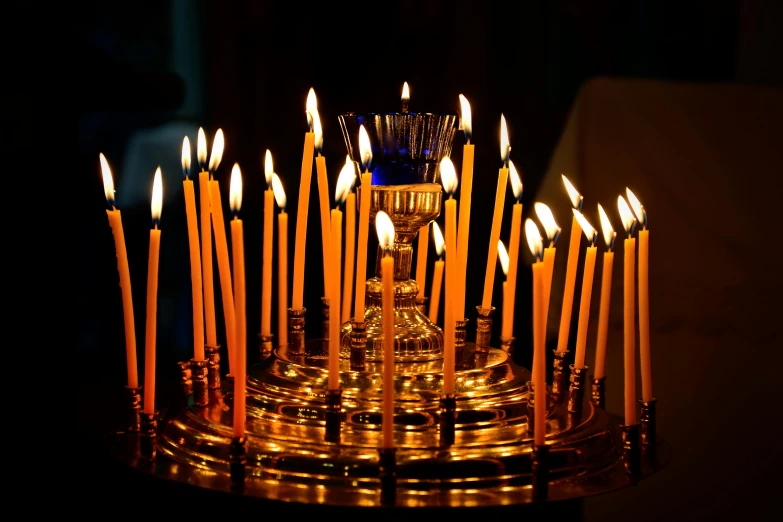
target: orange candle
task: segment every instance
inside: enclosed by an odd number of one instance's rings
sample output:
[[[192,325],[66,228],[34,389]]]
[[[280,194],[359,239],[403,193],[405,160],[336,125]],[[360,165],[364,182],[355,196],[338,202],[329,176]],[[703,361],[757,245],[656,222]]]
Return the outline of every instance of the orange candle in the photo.
[[[506,329],[505,324],[512,321],[508,317],[512,316],[512,306],[510,300],[511,297],[510,288],[507,280],[502,282],[502,313],[501,332]],[[503,272],[506,277],[508,276],[509,264],[509,257],[508,252],[503,242],[499,240],[497,246],[497,257]],[[504,341],[509,339],[509,337],[502,337],[501,340]]]
[[[643,206],[631,190],[626,188],[628,200],[638,223],[640,223],[642,228],[639,232],[638,275],[639,334],[642,389],[642,400],[646,402],[653,400],[649,329],[649,270],[648,266],[649,252],[649,231],[647,227],[647,213]]]
[[[271,153],[267,148],[265,156],[265,180],[268,188],[264,193],[263,247],[262,254],[262,273],[261,332],[261,336],[271,336],[272,285],[273,241],[274,230],[273,226],[274,216],[274,193],[272,187],[272,179],[274,172],[273,162]]]
[[[340,339],[340,323],[339,319],[340,307],[340,278],[339,271],[331,276],[329,282],[331,287],[327,293],[330,317],[329,330],[329,351],[328,356],[329,368],[328,387],[331,391],[339,389],[339,361]],[[339,267],[341,263],[342,219],[342,213],[339,208],[339,199],[338,206],[331,211],[331,228],[330,237],[331,243],[329,250],[331,257],[330,266]]]
[[[114,239],[123,305],[126,348],[126,359],[128,383],[128,388],[138,388],[138,378],[135,331],[130,277],[125,240],[120,211],[114,207],[114,185],[110,169],[105,156],[101,153],[99,157],[101,165],[104,189],[107,202],[111,209],[106,211]]]
[[[450,395],[455,393],[455,338],[457,307],[456,299],[458,258],[457,257],[457,224],[456,219],[457,207],[453,195],[456,191],[458,182],[454,166],[449,158],[445,157],[441,160],[439,168],[441,180],[444,190],[449,197],[445,203],[446,225],[446,288],[444,324],[444,374],[443,395]]]
[[[509,243],[509,264],[506,282],[508,296],[504,295],[504,304],[503,319],[501,327],[501,339],[508,339],[513,338],[513,330],[516,284],[518,268],[519,247],[521,232],[522,205],[520,200],[522,195],[522,183],[512,161],[509,161],[509,167],[512,190],[517,201],[513,206],[512,218],[511,235]]]
[[[189,139],[186,135],[183,141],[182,156],[182,166],[185,177],[183,188],[185,197],[191,271],[193,329],[194,359],[200,361],[204,360],[204,322],[202,284],[202,272],[196,211],[195,195],[193,182],[189,178],[189,174],[191,159],[191,151]]]
[[[355,308],[354,321],[364,322],[365,316],[365,291],[369,217],[372,177],[369,167],[372,159],[372,155],[369,138],[363,125],[360,125],[359,138],[361,160],[364,171],[361,177],[361,184],[359,206],[359,220],[357,250],[356,277]]]
[[[595,245],[596,231],[578,210],[572,209],[576,218],[580,222],[580,227],[584,232],[591,244],[586,251],[586,255],[584,263],[583,278],[580,301],[575,360],[574,366],[577,368],[584,368],[584,364],[590,307],[592,289],[597,249]]]
[[[557,350],[562,352],[567,350],[573,302],[574,291],[579,254],[579,250],[582,232],[576,217],[574,216],[572,221],[564,291],[561,313],[559,331]],[[572,202],[573,208],[580,209],[582,204],[582,197],[564,175],[561,175],[570,198]]]
[[[474,146],[471,142],[472,134],[471,109],[468,100],[460,93],[459,98],[461,106],[461,126],[467,143],[463,147],[463,155],[460,200],[459,205],[459,215],[457,247],[458,251],[458,266],[457,270],[458,276],[457,315],[461,318],[465,318],[465,301],[467,270],[467,262],[469,243],[469,231],[471,207],[473,171],[474,159]]]
[[[394,261],[391,254],[395,233],[393,223],[386,212],[379,211],[376,216],[376,229],[380,245],[384,250],[384,255],[381,261],[382,299],[383,366],[383,397],[382,406],[383,448],[394,448],[393,432],[394,416],[394,378],[395,360],[394,301]]]
[[[434,240],[437,254],[439,258],[434,265],[433,281],[431,291],[431,298],[429,310],[429,320],[437,324],[438,318],[444,267],[444,262],[443,258],[445,251],[445,241],[437,223],[433,221],[432,223]]]
[[[313,112],[315,140],[317,181],[318,185],[320,214],[321,220],[322,249],[323,261],[324,289],[324,296],[328,296],[335,273],[340,270],[337,265],[330,270],[330,262],[331,258],[330,249],[331,242],[330,233],[330,203],[328,181],[325,158],[322,154],[323,137],[318,111]],[[340,308],[338,301],[336,310],[339,314]],[[331,317],[339,317],[339,315],[330,316]]]
[[[211,209],[216,252],[222,297],[226,336],[229,359],[229,373],[237,378],[235,371],[236,335],[235,301],[233,295],[231,269],[229,259],[227,240],[221,202],[220,188],[217,180],[210,180],[209,184]]]
[[[509,160],[510,148],[507,130],[504,115],[501,115],[500,151],[503,164],[499,171],[492,226],[490,235],[488,255],[486,268],[484,289],[482,303],[482,308],[487,309],[491,307],[497,251],[497,245],[499,238],[504,206],[506,185],[509,172],[507,165]]]
[[[544,279],[543,296],[543,312],[545,328],[548,320],[548,313],[554,264],[556,251],[555,244],[559,236],[561,229],[557,224],[550,208],[546,205],[542,203],[536,202],[534,206],[537,215],[545,231],[547,241],[550,246],[544,249],[543,260]]]
[[[310,122],[310,131],[305,134],[301,169],[296,226],[293,281],[292,309],[303,309],[303,291],[305,260],[305,252],[307,229],[307,222],[314,150],[314,134],[312,128],[312,118],[311,113],[317,110],[315,96],[312,87],[308,95],[306,107],[308,118]]]
[[[277,175],[273,173],[272,178],[272,185],[273,191],[277,204],[280,209],[278,216],[278,346],[283,346],[288,345],[287,328],[288,290],[287,283],[288,245],[287,247],[288,231],[288,216],[286,212],[287,199],[280,179]]]
[[[158,167],[154,176],[151,208],[153,227],[150,231],[148,265],[145,351],[145,367],[143,412],[149,414],[154,413],[155,393],[156,349],[156,323],[159,253],[161,232],[158,228],[162,207],[162,184],[160,167]],[[203,356],[203,344],[202,346],[202,358]]]
[[[526,239],[531,252],[535,259],[532,269],[533,281],[533,346],[534,350],[533,361],[532,381],[534,386],[535,399],[534,418],[534,442],[536,446],[545,445],[546,431],[546,402],[547,393],[545,375],[545,338],[543,308],[544,269],[541,259],[542,251],[542,239],[535,223],[527,218],[525,226]]]
[[[199,178],[200,217],[201,235],[201,257],[203,292],[204,318],[206,338],[206,343],[212,346],[217,346],[217,341],[214,296],[214,289],[212,255],[212,241],[211,218],[209,188],[208,183],[211,178],[207,169],[207,148],[205,135],[203,129],[199,127],[197,147],[197,157],[201,170]]]
[[[341,317],[341,322],[344,323],[350,319],[353,290],[353,273],[355,256],[356,240],[356,195],[353,191],[353,187],[355,180],[355,165],[347,155],[344,169],[350,169],[351,189],[346,199],[345,208],[345,253]]]
[[[233,167],[230,182],[230,207],[234,216],[231,222],[232,252],[234,275],[235,344],[234,365],[233,371],[234,379],[233,418],[233,437],[241,437],[245,434],[246,407],[246,338],[246,301],[244,256],[243,221],[238,217],[242,200],[242,182],[239,166],[235,163]]]
[[[602,273],[601,295],[599,313],[599,318],[596,349],[594,378],[602,378],[606,375],[605,371],[606,349],[611,293],[612,276],[614,255],[613,248],[616,235],[608,218],[602,206],[598,204],[599,215],[601,222],[602,230],[608,251],[604,253]]]
[[[426,282],[428,249],[429,235],[429,226],[424,226],[419,229],[418,237],[417,250],[416,281],[418,285],[418,291],[417,298],[421,298],[425,296],[425,288]]]
[[[636,402],[635,331],[635,298],[634,294],[635,272],[635,256],[636,240],[632,237],[633,229],[635,225],[635,219],[624,198],[618,196],[618,207],[627,236],[624,242],[624,372],[625,425],[637,424]]]

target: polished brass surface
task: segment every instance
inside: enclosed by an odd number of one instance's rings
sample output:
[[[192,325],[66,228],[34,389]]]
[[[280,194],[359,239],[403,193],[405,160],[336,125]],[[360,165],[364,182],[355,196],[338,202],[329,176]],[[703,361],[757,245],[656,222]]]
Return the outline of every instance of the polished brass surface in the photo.
[[[208,361],[192,359],[190,362],[192,374],[194,403],[198,406],[206,406],[208,403]]]
[[[264,359],[270,355],[274,347],[274,335],[271,334],[269,335],[258,334],[259,342],[259,349],[261,358]]]
[[[554,350],[552,386],[552,395],[558,401],[566,397],[568,393],[568,384],[569,376],[568,376],[566,360],[569,352],[568,350],[558,351],[560,350]]]
[[[179,370],[180,384],[180,388],[183,396],[187,397],[191,395],[193,391],[192,386],[192,370],[191,366],[190,361],[180,361],[177,363]]]
[[[363,322],[351,321],[350,344],[350,364],[351,370],[364,370],[366,362],[366,323]]]
[[[130,387],[126,386],[126,409],[127,413],[126,430],[130,432],[139,432],[141,420],[140,417],[142,400],[141,391],[142,387]]]
[[[220,354],[219,356],[220,345],[211,346],[207,344],[205,347],[205,351],[208,362],[208,385],[210,390],[218,389],[221,387],[220,370]]]
[[[427,307],[428,297],[424,296],[422,297],[417,297],[415,303],[416,301],[416,306],[420,313],[424,314],[425,316],[427,313]]]
[[[160,412],[156,411],[152,413],[140,413],[140,448],[141,456],[147,459],[155,459],[157,450],[157,437],[159,413]]]
[[[476,350],[480,352],[485,352],[489,349],[491,341],[492,327],[493,322],[492,315],[495,311],[495,307],[485,308],[478,306],[476,307],[478,315],[477,318],[476,343]]]
[[[599,378],[593,378],[591,385],[591,403],[595,406],[599,408],[605,408],[605,388],[606,376]]]
[[[289,343],[286,348],[296,355],[304,355],[305,351],[305,318],[306,308],[299,309],[289,308],[288,311],[288,325],[289,331],[288,335]]]
[[[577,369],[574,365],[570,365],[570,379],[568,403],[568,409],[569,413],[578,413],[582,411],[582,407],[584,400],[584,392],[586,384],[587,372],[588,367],[586,366]]]
[[[622,442],[622,455],[625,471],[635,480],[640,475],[642,470],[641,462],[640,427],[639,423],[632,425],[625,425],[621,426]]]
[[[548,496],[549,484],[549,446],[545,445],[534,445],[532,451],[532,494],[535,501],[540,502],[546,501]]]
[[[641,407],[640,411],[641,441],[642,445],[655,445],[656,440],[657,408],[656,409],[657,400],[653,398],[649,401],[640,400],[639,402]]]

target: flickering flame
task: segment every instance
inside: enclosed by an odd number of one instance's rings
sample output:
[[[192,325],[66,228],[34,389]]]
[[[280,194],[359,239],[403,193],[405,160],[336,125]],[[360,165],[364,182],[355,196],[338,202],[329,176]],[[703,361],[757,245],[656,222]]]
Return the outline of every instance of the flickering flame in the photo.
[[[204,129],[200,127],[198,131],[197,144],[197,159],[199,166],[203,171],[207,164],[207,147],[205,134]]]
[[[472,117],[471,108],[470,104],[465,96],[459,93],[459,97],[461,108],[461,122],[460,124],[465,136],[466,140],[470,142],[472,138]]]
[[[273,172],[271,184],[275,199],[279,208],[285,210],[287,204],[287,200],[286,195],[279,176]]]
[[[644,229],[647,225],[647,215],[646,211],[641,203],[635,195],[630,189],[626,187],[626,192],[628,199],[628,201],[637,221],[641,224]]]
[[[183,140],[182,152],[181,161],[183,172],[186,178],[188,178],[191,164],[191,158],[192,154],[189,139],[186,135]]]
[[[535,211],[545,231],[547,239],[550,243],[554,243],[559,235],[561,229],[558,225],[550,208],[545,204],[539,202],[535,202],[534,207]]]
[[[214,173],[218,167],[222,159],[224,148],[224,137],[222,129],[218,129],[215,136],[213,143],[212,150],[210,157],[209,166],[209,171]]]
[[[237,214],[240,210],[242,202],[242,182],[240,169],[238,163],[233,164],[230,180],[230,186],[229,197],[230,207],[233,213]]]
[[[352,185],[351,189],[355,188],[356,182],[357,164],[351,159],[350,155],[346,154],[346,159],[345,164],[350,166],[354,174],[352,178]]]
[[[611,250],[613,247],[616,234],[606,213],[599,202],[598,208],[602,231],[607,248]]]
[[[401,100],[404,104],[408,102],[410,100],[410,96],[409,87],[407,82],[404,82],[403,88],[402,91]]]
[[[395,233],[394,226],[388,214],[383,211],[378,211],[375,222],[376,226],[376,230],[378,237],[379,245],[385,250],[391,249],[394,241]]]
[[[274,169],[272,156],[270,151],[271,150],[267,149],[265,155],[264,167],[265,179],[268,188],[270,187],[272,182],[272,177],[274,173]]]
[[[508,275],[509,260],[509,256],[506,248],[502,241],[498,239],[498,249],[497,247],[498,254],[498,258],[500,262],[504,275]]]
[[[323,135],[321,123],[319,113],[317,109],[312,112],[314,139],[314,145],[316,152],[320,154],[323,149]]]
[[[500,151],[501,159],[504,165],[508,162],[510,153],[510,145],[507,127],[505,118],[503,114],[501,114],[500,146]]]
[[[360,156],[363,170],[368,171],[372,160],[372,154],[370,140],[364,125],[360,125],[359,134],[359,140]]]
[[[532,219],[528,218],[525,223],[525,233],[529,249],[533,255],[538,260],[540,260],[543,252],[543,242],[538,228]]]
[[[101,167],[104,189],[106,199],[109,204],[113,206],[115,201],[114,196],[115,191],[111,171],[107,161],[102,152],[99,156]]]
[[[597,232],[594,227],[590,224],[580,211],[576,209],[572,209],[573,212],[580,226],[588,240],[594,245],[597,236]]]
[[[355,177],[355,170],[352,162],[346,162],[342,168],[338,177],[335,190],[335,202],[338,204],[342,204],[350,193],[352,189]]]
[[[562,178],[564,184],[573,207],[577,209],[581,209],[583,198],[580,194],[566,177],[565,175],[561,174]]]
[[[445,157],[440,161],[439,167],[441,182],[446,193],[451,196],[456,192],[458,185],[458,181],[455,169],[453,164],[449,157]]]
[[[317,110],[317,99],[313,88],[310,88],[306,101],[306,112],[308,124],[312,133],[313,130],[313,115]]]
[[[618,208],[623,226],[626,233],[629,238],[632,234],[636,220],[627,202],[622,196],[618,196]]]
[[[521,199],[523,191],[523,185],[521,179],[513,163],[509,158],[509,179],[514,196],[518,201]]]
[[[156,223],[160,220],[162,209],[162,175],[160,167],[158,166],[154,175],[151,204],[151,212],[153,221]]]
[[[432,223],[433,237],[435,245],[436,252],[439,257],[443,256],[445,252],[445,241],[440,228],[437,222],[433,221]]]

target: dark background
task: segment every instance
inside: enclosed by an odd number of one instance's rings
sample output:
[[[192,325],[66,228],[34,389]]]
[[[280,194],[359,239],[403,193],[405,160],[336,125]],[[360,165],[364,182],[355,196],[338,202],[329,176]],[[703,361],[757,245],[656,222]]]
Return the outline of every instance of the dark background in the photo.
[[[226,151],[217,175],[227,207],[229,172],[234,161],[242,166],[248,299],[247,316],[251,350],[259,327],[263,153],[269,148],[289,197],[291,262],[303,134],[308,129],[304,109],[308,88],[316,88],[331,188],[346,153],[336,116],[345,111],[397,111],[403,81],[411,85],[411,111],[458,112],[458,93],[471,101],[476,152],[471,235],[490,228],[491,209],[499,164],[498,121],[503,112],[508,122],[513,158],[523,177],[525,214],[531,211],[537,188],[579,88],[589,78],[602,75],[707,82],[738,82],[783,86],[779,55],[782,7],[773,1],[669,1],[442,2],[369,2],[341,8],[330,3],[171,0],[162,2],[117,2],[97,4],[86,13],[77,78],[81,85],[78,136],[81,190],[79,259],[80,363],[102,389],[80,386],[82,440],[97,441],[108,420],[95,412],[116,409],[125,377],[123,324],[112,235],[107,223],[97,153],[104,152],[113,168],[118,208],[122,210],[133,286],[140,376],[143,368],[146,268],[152,175],[158,164],[164,169],[164,185],[158,324],[158,376],[161,403],[176,379],[175,361],[191,357],[190,277],[179,159],[182,136],[189,135],[195,153],[197,127],[204,126],[210,147],[217,127],[226,133]],[[316,311],[322,291],[317,185],[312,183],[304,306]],[[589,501],[585,514],[625,520],[631,497],[608,496]],[[683,508],[683,519],[712,518],[733,505],[730,498],[717,502],[703,491],[693,497],[707,499]],[[469,258],[468,271],[483,275],[487,248],[481,240]],[[526,300],[517,300],[516,320],[523,332],[531,314]],[[480,302],[483,283],[467,285],[467,309]],[[531,355],[523,333],[518,362],[528,365]],[[459,168],[464,137],[457,133],[453,155]],[[521,272],[517,294],[529,291],[529,273]],[[222,323],[219,284],[215,283],[218,324]],[[308,332],[318,333],[317,315],[310,313]],[[496,302],[500,295],[500,277],[496,277]],[[747,477],[748,488],[762,476]],[[637,506],[633,517],[645,517]],[[374,267],[372,246],[368,266]]]

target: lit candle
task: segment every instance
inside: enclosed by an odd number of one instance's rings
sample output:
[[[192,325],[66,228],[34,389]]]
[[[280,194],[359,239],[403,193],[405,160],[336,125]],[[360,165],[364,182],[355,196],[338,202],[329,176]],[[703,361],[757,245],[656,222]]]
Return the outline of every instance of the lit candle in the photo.
[[[281,181],[277,174],[273,173],[272,178],[272,186],[275,199],[280,210],[278,217],[278,346],[284,346],[288,344],[287,329],[288,291],[287,280],[288,248],[287,244],[288,234],[288,216],[286,212],[287,199]]]
[[[622,196],[618,196],[618,208],[626,235],[624,244],[624,374],[625,424],[629,426],[637,423],[636,405],[635,358],[635,303],[634,299],[635,267],[635,254],[636,240],[632,237],[636,222],[633,214],[626,201]]]
[[[206,335],[206,343],[212,346],[217,346],[216,322],[214,298],[214,289],[212,255],[212,240],[211,215],[209,189],[210,173],[207,169],[207,148],[205,135],[203,129],[199,127],[197,145],[197,158],[201,171],[199,175],[200,218],[201,234],[201,257],[203,292],[204,318]]]
[[[421,298],[425,296],[425,291],[427,267],[426,268],[428,253],[429,231],[429,226],[424,226],[419,229],[418,237],[417,252],[416,277],[416,281],[418,285],[418,291],[417,298]]]
[[[408,83],[404,81],[401,98],[402,108],[402,113],[407,113],[409,104],[410,96]]]
[[[469,232],[471,207],[472,187],[474,156],[474,146],[471,142],[472,130],[471,107],[464,95],[460,94],[459,98],[461,107],[461,125],[466,141],[463,147],[463,153],[461,186],[459,208],[458,238],[457,242],[458,258],[458,275],[457,316],[462,320],[465,316],[465,302]]]
[[[434,265],[433,279],[431,291],[431,298],[429,310],[429,320],[437,324],[443,276],[444,266],[445,241],[437,222],[432,221],[433,235],[436,251],[438,258]]]
[[[507,339],[513,338],[513,330],[516,284],[518,268],[519,248],[521,232],[522,205],[521,200],[523,188],[521,180],[513,163],[509,159],[509,177],[512,189],[516,202],[513,206],[511,233],[509,244],[509,263],[506,282],[506,289],[504,293],[504,305],[501,329],[501,339]]]
[[[507,279],[509,266],[509,257],[507,249],[501,240],[499,240],[497,246],[497,259],[501,266],[503,272]],[[501,326],[502,331],[505,323],[506,311],[511,309],[510,298],[511,296],[507,280],[502,282],[502,308],[503,314]]]
[[[128,388],[138,388],[138,378],[135,331],[130,276],[123,228],[120,211],[115,208],[114,187],[111,171],[105,157],[102,153],[99,155],[101,167],[105,194],[109,208],[106,212],[114,239],[122,298],[124,318]]]
[[[299,189],[294,258],[292,308],[297,310],[303,308],[303,291],[305,260],[305,252],[307,229],[307,222],[314,147],[313,118],[311,113],[317,111],[314,91],[311,87],[307,99],[306,107],[310,130],[305,135],[301,169],[301,176]]]
[[[330,203],[328,181],[325,159],[322,155],[323,137],[319,114],[316,108],[311,112],[314,124],[315,143],[317,180],[319,196],[319,203],[321,222],[322,248],[324,285],[324,296],[328,296],[334,278],[334,274],[339,272],[339,266],[331,267],[330,264],[331,257],[329,249],[331,244],[330,233]],[[340,308],[339,303],[336,309],[339,314]],[[330,316],[331,317],[338,317],[340,315]]]
[[[394,226],[388,215],[383,211],[379,211],[376,216],[376,227],[379,243],[384,252],[381,262],[382,296],[383,371],[383,397],[382,406],[383,448],[394,448],[393,430],[394,418],[394,362],[395,348],[394,315],[394,261],[391,251],[395,235]]]
[[[218,267],[222,298],[226,336],[227,349],[229,357],[229,374],[236,376],[234,362],[236,343],[235,333],[236,329],[235,308],[235,303],[232,286],[232,280],[225,226],[221,202],[220,188],[217,180],[210,179],[209,184],[210,204]],[[219,129],[214,140],[209,166],[210,175],[213,175],[221,160],[224,146],[223,131]]]
[[[545,231],[547,241],[549,246],[544,249],[543,260],[543,269],[544,273],[543,278],[543,306],[544,328],[547,324],[552,280],[556,250],[555,244],[560,234],[561,229],[557,224],[550,208],[546,205],[537,201],[534,205],[535,211]]]
[[[535,258],[535,262],[532,266],[533,280],[533,345],[534,349],[532,379],[534,389],[536,406],[534,410],[534,444],[540,446],[545,444],[546,432],[546,399],[547,395],[545,375],[545,339],[543,309],[543,297],[544,277],[543,264],[541,260],[542,252],[542,239],[536,225],[531,219],[527,219],[525,225],[527,242],[531,252]]]
[[[439,166],[441,181],[448,198],[445,203],[446,255],[446,270],[444,332],[444,375],[443,394],[450,395],[455,393],[455,338],[457,307],[456,299],[457,281],[457,228],[456,216],[457,210],[456,201],[453,196],[457,189],[458,181],[453,164],[448,157],[444,157],[441,161]]]
[[[557,350],[561,352],[567,351],[574,292],[581,236],[582,232],[576,217],[574,215],[572,222],[567,263],[566,275],[559,329]],[[574,209],[580,210],[582,205],[583,198],[564,175],[561,175],[566,189],[571,200]]]
[[[583,368],[584,366],[586,345],[592,289],[597,249],[595,243],[597,235],[596,231],[578,210],[572,209],[575,216],[579,222],[581,228],[590,242],[590,246],[587,249],[584,263],[583,278],[580,301],[575,359],[574,368]]]
[[[162,208],[162,190],[161,171],[159,166],[154,176],[151,208],[153,227],[150,231],[149,254],[148,258],[146,318],[145,357],[144,393],[143,409],[144,413],[150,414],[154,413],[155,393],[156,349],[156,322],[159,256],[161,232],[158,227]],[[202,346],[202,359],[203,357],[203,344]]]
[[[187,136],[183,139],[182,158],[182,167],[185,178],[183,184],[185,198],[191,272],[192,305],[193,327],[194,359],[200,361],[204,360],[204,326],[201,255],[199,245],[199,238],[194,187],[193,182],[189,178],[189,173],[191,161],[191,150],[189,140]]]
[[[328,386],[330,390],[339,390],[339,361],[340,339],[341,283],[340,270],[342,254],[342,213],[339,206],[344,203],[352,187],[352,179],[356,176],[352,167],[347,169],[343,168],[337,181],[335,192],[335,207],[331,212],[331,224],[329,253],[331,257],[329,266],[334,268],[335,273],[330,273],[329,285],[327,289],[326,296],[329,302],[329,351],[328,355],[329,369]]]
[[[274,230],[273,226],[274,216],[274,192],[272,186],[272,181],[274,173],[274,167],[271,152],[267,149],[265,155],[264,170],[267,189],[264,193],[263,243],[262,258],[262,291],[261,314],[261,336],[271,336],[272,285],[273,241]]]
[[[606,349],[611,293],[612,276],[614,255],[613,248],[616,235],[609,219],[601,205],[598,203],[598,207],[602,230],[607,248],[603,259],[601,294],[595,361],[594,378],[602,378],[606,376],[605,371]]]
[[[232,251],[234,274],[234,305],[236,325],[235,332],[236,345],[234,359],[235,365],[233,369],[234,381],[233,416],[233,437],[244,437],[246,416],[246,337],[246,304],[245,281],[243,224],[239,216],[242,200],[242,182],[239,166],[235,163],[233,167],[230,182],[230,206],[233,216],[231,221]]]
[[[491,308],[495,269],[497,254],[497,245],[499,238],[504,206],[506,185],[509,172],[508,164],[510,149],[508,134],[504,115],[501,115],[500,150],[503,164],[499,171],[492,226],[490,236],[482,304],[482,308],[488,309]]]
[[[356,178],[356,167],[350,156],[346,156],[346,160],[343,170],[349,169],[347,175],[351,181],[351,185],[346,199],[345,208],[345,255],[342,297],[341,322],[344,323],[350,319],[351,308],[353,292],[353,273],[355,256],[356,240],[355,236],[356,230],[356,195],[353,190]],[[343,176],[342,171],[340,176]]]
[[[365,321],[365,292],[366,270],[370,201],[372,181],[372,175],[369,169],[372,159],[372,155],[369,137],[362,124],[359,131],[359,140],[362,168],[364,172],[361,177],[361,187],[359,211],[359,221],[357,247],[355,306],[354,320],[360,322]]]
[[[646,402],[653,400],[650,347],[649,326],[649,231],[647,227],[648,223],[646,210],[631,190],[626,188],[628,200],[637,221],[641,226],[639,233],[638,276],[639,336],[642,391],[642,400]]]

